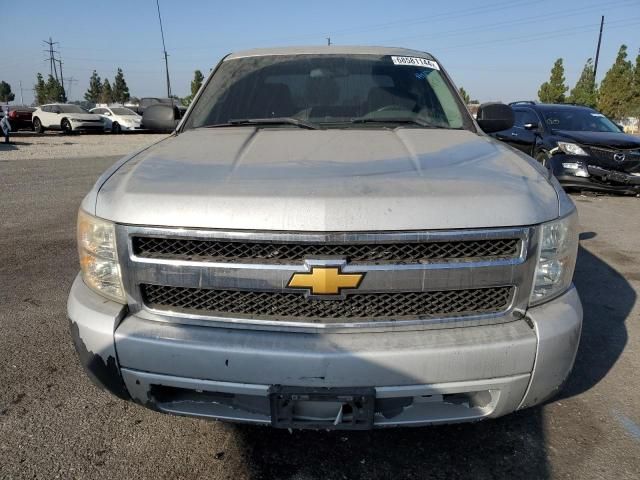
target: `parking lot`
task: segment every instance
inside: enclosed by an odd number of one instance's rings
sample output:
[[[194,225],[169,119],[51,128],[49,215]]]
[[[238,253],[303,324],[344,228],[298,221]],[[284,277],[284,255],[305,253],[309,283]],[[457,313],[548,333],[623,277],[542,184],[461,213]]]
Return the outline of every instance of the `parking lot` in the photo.
[[[365,433],[295,432],[224,424],[162,415],[114,398],[91,384],[82,370],[71,343],[66,312],[67,293],[78,269],[75,239],[75,224],[78,205],[95,180],[118,156],[159,139],[162,135],[55,135],[14,137],[14,146],[0,146],[0,306],[0,478],[174,478],[253,479],[504,478],[560,478],[583,479],[638,478],[640,470],[640,309],[638,298],[640,291],[640,198],[573,194],[582,222],[581,246],[575,279],[584,307],[584,328],[575,368],[563,392],[546,404],[496,420],[471,424]]]

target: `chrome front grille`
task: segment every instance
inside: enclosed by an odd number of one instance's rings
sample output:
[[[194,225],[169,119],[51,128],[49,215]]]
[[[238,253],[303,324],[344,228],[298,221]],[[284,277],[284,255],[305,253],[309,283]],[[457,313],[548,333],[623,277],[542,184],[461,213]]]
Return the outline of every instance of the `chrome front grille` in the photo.
[[[152,237],[136,236],[132,238],[133,253],[144,258],[209,261],[214,262],[252,262],[265,263],[302,262],[305,258],[314,257],[334,256],[344,258],[351,263],[385,262],[400,263],[418,263],[436,260],[461,259],[486,259],[515,258],[519,252],[519,238],[502,238],[437,242],[367,243],[362,244],[322,243],[282,243]]]
[[[201,311],[219,317],[231,317],[312,323],[335,323],[350,319],[377,321],[382,320],[401,321],[406,318],[415,319],[486,313],[503,312],[509,305],[513,296],[514,287],[499,287],[443,291],[354,294],[346,296],[344,300],[326,300],[310,299],[297,293],[242,291],[176,287],[141,284],[143,300],[148,307],[173,311]]]
[[[351,331],[355,328],[437,328],[478,325],[506,322],[519,318],[527,307],[535,266],[537,239],[535,227],[448,231],[308,233],[201,230],[117,225],[117,238],[122,273],[131,313],[152,320],[220,325],[225,327],[315,331],[320,328]],[[309,273],[313,267],[337,264],[342,274],[362,273],[362,280],[357,287],[345,289],[338,295],[324,297],[311,295],[309,290],[287,287],[295,273]]]

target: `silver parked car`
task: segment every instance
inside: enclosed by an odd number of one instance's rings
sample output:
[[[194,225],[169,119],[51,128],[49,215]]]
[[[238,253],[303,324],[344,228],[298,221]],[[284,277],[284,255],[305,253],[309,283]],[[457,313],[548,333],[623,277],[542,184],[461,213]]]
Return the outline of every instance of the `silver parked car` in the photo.
[[[502,104],[484,104],[473,120],[441,64],[428,53],[394,48],[333,46],[255,50],[228,55],[218,64],[171,136],[118,162],[102,176],[82,202],[77,224],[81,270],[70,291],[68,310],[75,346],[90,377],[107,390],[162,412],[291,428],[358,429],[392,426],[412,426],[493,418],[542,402],[558,391],[571,371],[580,337],[583,311],[572,281],[578,245],[577,209],[552,177],[531,158],[485,135],[513,125],[512,109]],[[175,109],[150,108],[148,121],[160,127],[173,126]]]

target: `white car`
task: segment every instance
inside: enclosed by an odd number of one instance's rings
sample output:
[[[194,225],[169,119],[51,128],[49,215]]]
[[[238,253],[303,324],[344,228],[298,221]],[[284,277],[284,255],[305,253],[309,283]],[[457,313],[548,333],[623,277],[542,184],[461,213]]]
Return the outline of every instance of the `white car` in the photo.
[[[117,106],[111,107],[98,107],[91,110],[91,113],[100,115],[103,119],[105,123],[105,128],[109,130],[113,133],[120,133],[123,131],[139,130],[141,127],[141,116],[132,110],[128,108]]]
[[[61,130],[65,133],[71,133],[77,131],[98,131],[103,132],[105,128],[103,120],[99,115],[90,113],[78,105],[68,104],[47,104],[39,106],[33,113],[32,118],[33,127],[36,132],[42,133],[46,130]]]

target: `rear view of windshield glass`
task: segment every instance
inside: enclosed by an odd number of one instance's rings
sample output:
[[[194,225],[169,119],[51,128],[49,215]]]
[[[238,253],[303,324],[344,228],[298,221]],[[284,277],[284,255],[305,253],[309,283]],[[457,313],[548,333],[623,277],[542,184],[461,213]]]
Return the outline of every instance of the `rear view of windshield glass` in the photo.
[[[605,132],[620,132],[617,126],[602,114],[595,111],[572,108],[568,109],[548,110],[543,112],[547,126],[555,130],[578,131]]]
[[[351,125],[355,119],[364,119],[372,122],[398,119],[416,119],[423,123],[444,128],[463,128],[463,114],[452,92],[452,88],[435,64],[434,68],[422,65],[396,65],[390,56],[366,55],[275,55],[250,57],[228,60],[222,63],[195,106],[185,126],[189,128],[225,124],[233,120],[290,117],[327,126]]]
[[[88,113],[87,111],[79,106],[71,104],[67,104],[63,105],[59,105],[58,107],[61,113]]]

